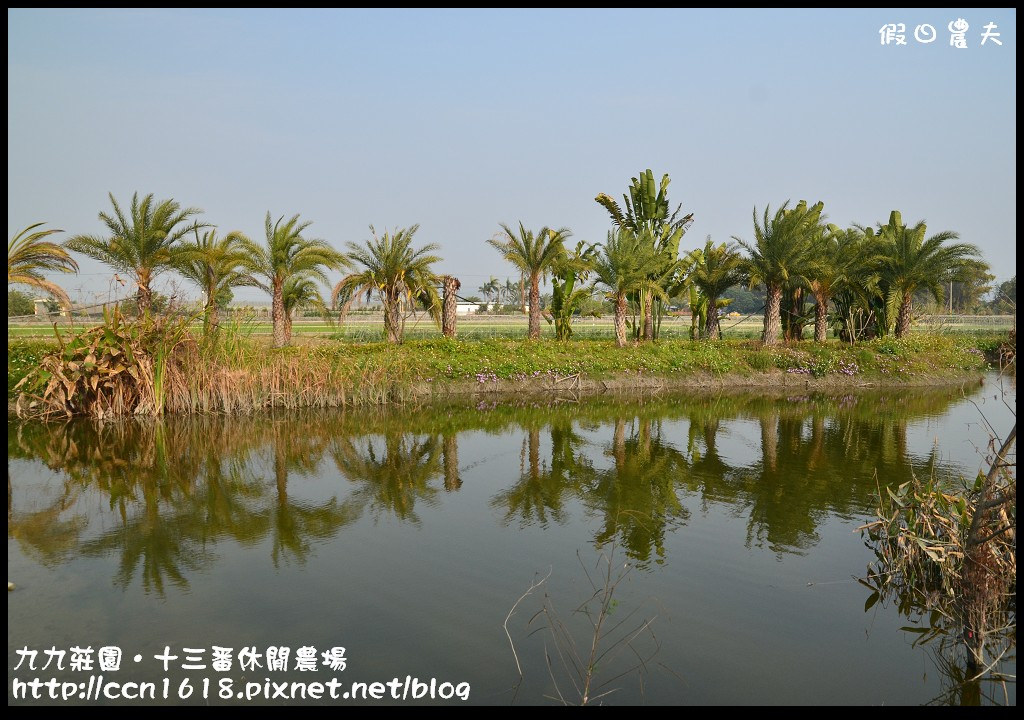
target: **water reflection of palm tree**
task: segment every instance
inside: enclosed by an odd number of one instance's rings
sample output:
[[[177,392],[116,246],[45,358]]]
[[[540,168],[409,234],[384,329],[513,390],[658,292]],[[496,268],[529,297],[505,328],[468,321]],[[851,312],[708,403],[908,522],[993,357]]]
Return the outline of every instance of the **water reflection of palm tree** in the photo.
[[[688,412],[687,447],[686,451],[689,461],[690,472],[683,478],[683,485],[688,491],[701,494],[702,510],[707,510],[711,501],[733,503],[735,499],[735,485],[721,481],[733,469],[722,459],[718,446],[718,436],[721,431],[722,419],[728,416],[728,408],[723,408],[720,397],[692,407]]]
[[[813,491],[813,484],[819,480],[807,470],[810,445],[802,442],[803,419],[790,413],[781,417],[778,412],[773,411],[759,417],[762,441],[762,458],[758,467],[752,472],[743,473],[742,487],[747,491],[750,503],[746,542],[749,547],[756,537],[758,546],[766,542],[774,550],[797,549],[816,542],[817,512],[805,500]]]
[[[308,418],[286,422],[275,420],[271,433],[273,471],[276,494],[274,502],[265,506],[264,513],[271,534],[272,560],[276,568],[283,556],[290,555],[298,562],[304,562],[311,549],[311,541],[333,536],[339,528],[349,523],[354,519],[348,509],[339,504],[336,497],[318,504],[294,500],[289,497],[289,474],[305,476],[315,473],[328,446],[328,437],[321,431],[317,422]]]
[[[522,448],[519,479],[510,487],[490,500],[492,507],[504,509],[506,525],[517,517],[521,527],[537,524],[545,527],[550,520],[562,524],[566,519],[565,500],[577,493],[593,474],[592,468],[580,450],[586,441],[572,429],[571,419],[561,417],[551,422],[550,433],[552,448],[552,459],[549,467],[540,461],[540,428],[539,419],[527,425]]]
[[[162,422],[138,426],[135,439],[140,441],[141,455],[152,460],[134,466],[131,491],[127,492],[126,478],[116,475],[97,477],[97,485],[117,496],[121,509],[122,524],[82,544],[81,551],[88,556],[107,556],[116,551],[120,556],[116,582],[127,587],[138,573],[144,590],[164,595],[166,583],[179,587],[188,587],[187,574],[201,567],[210,558],[206,544],[221,535],[226,522],[235,529],[232,534],[250,538],[253,511],[242,504],[242,499],[254,494],[253,482],[236,471],[227,476],[222,472],[221,447],[215,439],[210,443],[192,442],[191,428],[175,427],[169,432]],[[115,465],[118,459],[115,445],[108,450]],[[168,436],[175,450],[168,451]]]
[[[377,440],[373,437],[355,438],[348,436],[336,438],[330,451],[338,470],[357,487],[342,504],[343,512],[353,517],[361,515],[368,507],[377,519],[383,514],[392,514],[401,520],[420,524],[420,519],[416,511],[416,502],[434,506],[437,501],[438,490],[430,481],[442,473],[441,444],[434,434],[420,437],[393,431],[385,434],[383,440],[383,456]]]
[[[627,555],[642,565],[649,563],[653,554],[659,564],[665,560],[665,530],[684,523],[689,514],[677,495],[677,488],[688,471],[688,464],[684,455],[663,437],[661,422],[653,423],[647,416],[637,419],[634,432],[626,437],[626,422],[622,417],[615,420],[612,443],[607,453],[615,460],[613,468],[595,474],[593,481],[584,485],[583,499],[589,510],[601,517],[602,526],[595,536],[595,543],[599,546],[614,540],[624,547]]]
[[[21,547],[37,557],[42,564],[49,566],[57,564],[73,554],[87,525],[85,514],[77,513],[65,518],[64,513],[77,502],[77,493],[65,484],[56,498],[42,509],[29,512],[14,512],[12,483],[10,469],[8,469],[8,537],[17,540]]]
[[[82,544],[81,551],[85,556],[107,556],[116,548],[121,554],[116,582],[128,586],[138,570],[143,589],[163,594],[166,580],[179,587],[187,586],[185,571],[198,569],[204,560],[205,549],[193,540],[190,519],[177,505],[194,491],[204,448],[183,442],[179,427],[169,430],[165,422],[132,422],[116,428],[100,425],[96,427],[99,444],[92,447],[106,449],[101,458],[93,456],[75,468],[84,472],[71,475],[85,486],[93,485],[117,503],[122,518],[122,524]]]
[[[795,406],[780,413],[773,410],[758,416],[762,438],[760,462],[734,470],[723,481],[737,483],[741,491],[740,496],[750,507],[747,542],[767,545],[777,552],[798,551],[817,543],[817,528],[825,517],[836,514],[843,516],[866,511],[877,484],[892,485],[908,481],[913,473],[927,473],[935,457],[914,461],[906,452],[906,419],[894,413],[873,417],[857,417],[848,412],[837,412],[828,423],[818,409]],[[876,471],[879,466],[885,467],[885,476],[878,477]]]
[[[799,550],[815,542],[817,528],[827,516],[870,513],[876,467],[886,467],[880,484],[904,482],[912,471],[927,473],[933,458],[909,458],[906,453],[907,419],[940,412],[960,396],[958,391],[889,393],[881,400],[802,398],[781,402],[776,398],[723,397],[694,400],[596,401],[573,407],[498,407],[483,415],[473,408],[451,407],[440,421],[435,411],[402,414],[403,428],[416,427],[417,434],[396,430],[394,417],[383,412],[325,417],[314,413],[239,419],[212,417],[107,423],[85,421],[60,424],[10,423],[8,456],[42,463],[62,473],[62,487],[31,517],[13,507],[9,482],[9,536],[45,562],[60,562],[76,553],[120,557],[119,583],[140,577],[147,590],[158,592],[186,581],[193,569],[211,560],[215,543],[227,538],[248,545],[270,538],[274,563],[286,556],[304,560],[317,538],[331,537],[367,510],[418,523],[417,508],[437,501],[442,488],[458,488],[458,433],[472,428],[501,433],[512,427],[523,428],[522,460],[518,478],[491,501],[507,521],[529,525],[564,521],[574,501],[600,524],[593,538],[598,545],[616,537],[639,562],[663,558],[667,533],[687,517],[677,494],[688,491],[749,516],[750,536],[780,552]],[[306,501],[296,479],[317,472],[326,449],[355,490],[343,501]],[[761,456],[753,462],[730,465],[721,440],[736,418],[760,423]],[[579,422],[611,427],[608,468],[596,469]],[[664,437],[656,418],[689,419],[688,443],[678,451]],[[83,541],[90,528],[83,524],[108,507],[116,525]],[[545,433],[550,433],[550,460],[542,456]]]
[[[119,569],[115,577],[119,585],[130,585],[138,569],[142,586],[146,591],[164,595],[166,581],[177,587],[187,587],[186,571],[196,571],[207,559],[207,551],[202,545],[193,541],[189,531],[194,529],[187,514],[161,516],[156,502],[147,501],[143,512],[119,527],[84,543],[81,549],[85,556],[105,557],[116,549],[120,555]]]
[[[119,525],[77,545],[79,553],[91,556],[120,555],[117,582],[126,586],[138,575],[145,590],[163,594],[167,585],[186,586],[188,574],[210,560],[209,545],[227,537],[243,544],[254,544],[271,535],[275,565],[286,552],[303,561],[315,539],[331,536],[351,520],[334,498],[318,504],[294,500],[289,493],[289,472],[310,473],[318,466],[327,442],[316,421],[295,418],[277,425],[246,419],[196,418],[185,420],[147,421],[100,424],[86,421],[48,427],[41,433],[36,426],[16,443],[19,453],[27,451],[66,473],[65,492],[47,513],[36,517],[50,528],[43,533],[32,531],[32,522],[20,522],[15,511],[9,520],[9,533],[24,534],[24,542],[37,545],[40,553],[58,557],[79,532],[75,518],[60,520],[80,495],[98,491],[121,518]],[[262,447],[272,448],[273,485],[252,464],[252,452]]]

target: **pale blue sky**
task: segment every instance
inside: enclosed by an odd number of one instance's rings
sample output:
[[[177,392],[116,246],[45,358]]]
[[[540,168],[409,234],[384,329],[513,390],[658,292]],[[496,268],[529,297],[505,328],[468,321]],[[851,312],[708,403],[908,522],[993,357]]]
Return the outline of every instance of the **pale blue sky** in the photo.
[[[526,10],[307,11],[107,10],[8,11],[8,234],[40,220],[73,233],[99,233],[98,211],[109,209],[108,190],[125,204],[135,190],[202,207],[207,221],[261,238],[264,214],[303,214],[316,234],[338,247],[369,237],[369,223],[381,230],[421,223],[418,241],[441,244],[442,270],[460,276],[467,295],[492,274],[503,278],[514,273],[485,242],[502,222],[571,227],[577,239],[602,242],[610,223],[593,196],[602,191],[620,198],[632,176],[646,168],[671,175],[670,199],[696,215],[683,247],[751,235],[751,210],[793,199],[822,200],[832,222],[873,224],[899,208],[908,222],[926,218],[932,230],[950,229],[981,247],[1000,280],[1016,273],[1016,13],[1011,10],[860,10],[856,11]],[[80,277],[61,281],[83,300],[108,290],[111,272],[88,260]],[[881,46],[878,31],[888,21],[908,24],[908,46]],[[966,51],[950,47],[947,23],[961,16],[970,23]],[[923,22],[938,28],[938,39],[928,46],[914,42],[913,27]],[[997,22],[1003,44],[979,46],[982,25]],[[252,289],[238,296],[260,299]]]

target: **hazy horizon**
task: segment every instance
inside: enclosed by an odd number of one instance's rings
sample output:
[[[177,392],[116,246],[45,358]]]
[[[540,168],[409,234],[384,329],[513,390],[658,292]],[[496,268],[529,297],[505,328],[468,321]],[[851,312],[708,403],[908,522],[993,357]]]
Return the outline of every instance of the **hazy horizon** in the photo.
[[[109,191],[125,206],[135,191],[203,208],[205,221],[261,239],[265,213],[311,219],[311,234],[339,247],[368,239],[370,223],[379,231],[420,224],[416,242],[441,244],[439,270],[460,277],[466,297],[492,276],[518,277],[486,242],[503,223],[572,228],[575,239],[602,243],[611,223],[594,198],[601,191],[620,199],[632,177],[646,169],[672,177],[668,198],[695,216],[682,248],[751,235],[751,211],[793,200],[823,201],[830,222],[874,225],[897,208],[909,224],[926,218],[930,231],[951,230],[980,247],[998,282],[1015,275],[1016,10],[842,10],[844,11],[534,10],[8,10],[8,237],[37,221],[73,234],[102,232],[97,213],[110,210]],[[113,271],[78,255],[80,276],[55,276],[79,302],[107,295]],[[885,23],[906,23],[906,46],[881,45],[879,30]],[[947,23],[960,17],[968,20],[967,49],[950,47]],[[939,30],[935,43],[919,44],[912,33],[922,22]],[[979,45],[984,24],[995,22],[1003,45]],[[258,290],[237,289],[238,302],[266,302]],[[162,292],[176,276],[167,273],[155,285]],[[199,290],[177,278],[177,285],[196,298]]]

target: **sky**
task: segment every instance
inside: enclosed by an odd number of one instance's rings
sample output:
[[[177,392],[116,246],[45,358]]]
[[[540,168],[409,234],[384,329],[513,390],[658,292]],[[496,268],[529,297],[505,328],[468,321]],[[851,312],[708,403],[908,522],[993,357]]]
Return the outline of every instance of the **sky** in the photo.
[[[681,243],[684,251],[711,239],[752,238],[751,211],[793,200],[823,201],[831,223],[873,225],[898,208],[906,223],[927,220],[930,233],[949,229],[980,248],[1000,281],[1016,273],[1016,12],[965,8],[855,10],[8,10],[8,237],[37,221],[73,234],[102,232],[97,213],[110,210],[109,192],[126,206],[135,191],[202,208],[204,221],[262,239],[265,213],[311,220],[310,233],[340,248],[369,239],[371,223],[379,232],[420,224],[416,242],[440,244],[438,270],[460,277],[466,296],[492,276],[518,276],[485,241],[504,223],[571,228],[575,240],[602,242],[611,224],[594,198],[601,191],[619,199],[638,173],[670,174],[669,200],[696,218]],[[79,302],[128,294],[111,284],[112,270],[80,256],[81,274],[57,278]],[[168,273],[156,288],[198,298],[199,291]],[[903,22],[906,45],[882,45],[881,27]],[[966,49],[950,46],[949,22],[967,20]],[[932,43],[917,42],[913,29],[927,23],[938,31]],[[238,289],[237,300],[266,301],[257,289]],[[980,40],[990,22],[1003,44]]]

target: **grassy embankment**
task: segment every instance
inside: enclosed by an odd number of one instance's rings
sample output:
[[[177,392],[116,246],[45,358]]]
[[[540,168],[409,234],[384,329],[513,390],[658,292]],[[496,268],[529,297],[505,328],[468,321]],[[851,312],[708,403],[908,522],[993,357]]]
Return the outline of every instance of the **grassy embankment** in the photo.
[[[754,341],[693,342],[686,340],[666,340],[619,349],[611,341],[587,340],[529,342],[521,340],[422,340],[391,347],[383,343],[358,344],[333,340],[276,350],[268,348],[265,340],[233,335],[212,349],[196,343],[187,331],[164,348],[166,360],[137,349],[133,357],[139,371],[115,372],[109,364],[125,366],[124,356],[110,360],[109,349],[118,345],[94,336],[92,342],[65,345],[62,377],[67,377],[66,389],[50,388],[74,414],[141,414],[213,412],[243,413],[270,407],[290,408],[391,403],[459,393],[509,392],[514,393],[672,386],[733,385],[767,386],[792,385],[841,388],[867,384],[930,384],[980,374],[1005,335],[915,335],[899,340],[889,338],[851,346],[834,341],[820,346],[809,342],[766,348]],[[17,398],[16,385],[58,348],[55,341],[9,339],[8,366],[9,401]],[[40,395],[52,376],[35,373],[35,393]],[[122,393],[114,403],[102,394]],[[125,391],[124,383],[137,385]]]

